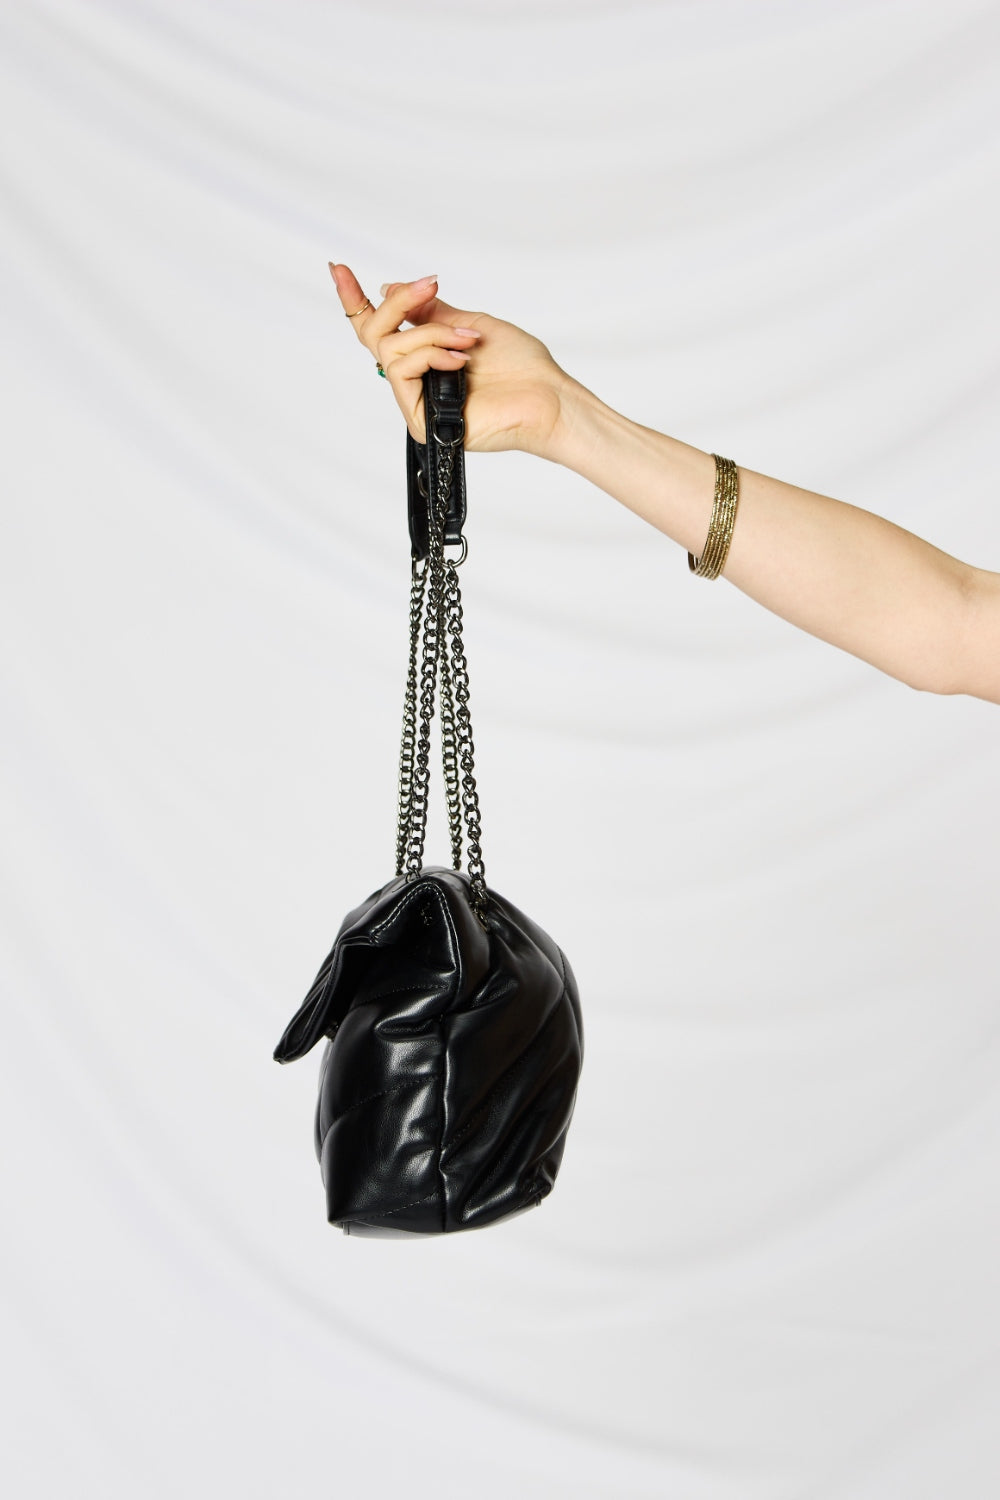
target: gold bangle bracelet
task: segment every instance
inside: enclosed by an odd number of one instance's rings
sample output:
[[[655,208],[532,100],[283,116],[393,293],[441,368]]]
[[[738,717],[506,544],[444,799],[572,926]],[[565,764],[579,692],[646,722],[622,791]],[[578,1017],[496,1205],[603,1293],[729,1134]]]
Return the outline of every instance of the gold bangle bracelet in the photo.
[[[699,560],[688,552],[689,569],[697,576],[711,580],[719,577],[726,563],[735,523],[739,500],[739,482],[737,465],[731,460],[712,454],[717,469],[712,514],[705,546]]]

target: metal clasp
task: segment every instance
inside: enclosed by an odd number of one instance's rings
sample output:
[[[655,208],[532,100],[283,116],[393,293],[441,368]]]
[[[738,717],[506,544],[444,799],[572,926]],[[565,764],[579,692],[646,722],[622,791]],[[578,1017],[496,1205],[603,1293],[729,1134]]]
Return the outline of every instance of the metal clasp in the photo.
[[[432,426],[432,435],[435,441],[441,446],[451,448],[461,446],[464,439],[465,431],[464,419],[459,415],[453,418],[443,414],[437,414],[434,418]],[[438,431],[438,425],[442,422],[449,425],[457,425],[457,436],[451,439],[443,438]]]

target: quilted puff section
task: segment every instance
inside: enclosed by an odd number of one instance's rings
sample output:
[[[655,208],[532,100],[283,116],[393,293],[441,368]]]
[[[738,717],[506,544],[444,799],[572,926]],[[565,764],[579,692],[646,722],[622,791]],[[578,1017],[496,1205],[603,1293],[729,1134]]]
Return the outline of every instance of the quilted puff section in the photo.
[[[337,970],[329,1001],[343,1017],[324,1054],[315,1122],[315,1138],[327,1199],[328,1218],[333,1224],[372,1220],[413,1232],[441,1232],[443,1225],[442,1185],[438,1163],[443,1122],[442,1081],[445,1068],[443,1019],[462,986],[462,958],[449,908],[436,886],[425,882],[398,889],[353,930]]]
[[[452,1016],[449,1021],[449,1067],[445,1080],[445,1135],[440,1164],[450,1228],[473,1228],[500,1218],[532,1202],[538,1202],[551,1191],[563,1155],[574,1108],[582,1061],[580,1034],[567,986],[553,975],[554,992],[525,991],[519,1020],[510,1002],[492,1017],[489,1008]]]
[[[384,1097],[391,1102],[391,1091],[399,1082],[440,1079],[443,1071],[444,1037],[439,1019],[419,1014],[423,1006],[434,1007],[438,1002],[437,992],[431,990],[384,995],[351,1009],[325,1051],[320,1079],[316,1127],[320,1142],[339,1116],[362,1105],[363,1101]]]
[[[330,1224],[374,1218],[417,1232],[439,1232],[444,1229],[442,1184],[438,1168],[440,1129],[440,1089],[436,1077],[397,1081],[391,1088],[340,1115],[324,1135],[320,1160]]]

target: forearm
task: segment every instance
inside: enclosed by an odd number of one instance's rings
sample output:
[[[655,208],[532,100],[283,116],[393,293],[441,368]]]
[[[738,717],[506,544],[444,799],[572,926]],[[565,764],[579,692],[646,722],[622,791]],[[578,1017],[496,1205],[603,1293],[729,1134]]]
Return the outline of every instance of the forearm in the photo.
[[[914,688],[940,692],[971,691],[959,683],[963,637],[969,628],[970,594],[977,571],[885,519],[867,511],[740,467],[740,505],[723,577],[759,603],[800,628],[864,660]],[[633,422],[604,405],[586,389],[571,380],[562,402],[562,416],[545,455],[582,475],[698,557],[705,545],[713,502],[715,467],[712,455]]]

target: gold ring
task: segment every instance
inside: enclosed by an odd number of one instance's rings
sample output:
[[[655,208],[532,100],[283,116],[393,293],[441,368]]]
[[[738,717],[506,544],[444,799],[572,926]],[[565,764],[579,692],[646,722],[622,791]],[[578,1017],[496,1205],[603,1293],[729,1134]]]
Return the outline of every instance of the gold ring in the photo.
[[[365,302],[356,312],[349,314],[345,313],[345,317],[352,318],[358,316],[373,305],[370,301],[370,299],[366,297]]]

